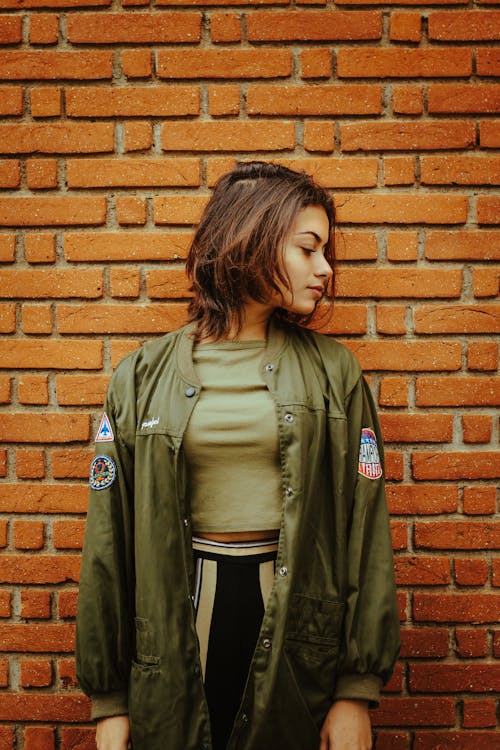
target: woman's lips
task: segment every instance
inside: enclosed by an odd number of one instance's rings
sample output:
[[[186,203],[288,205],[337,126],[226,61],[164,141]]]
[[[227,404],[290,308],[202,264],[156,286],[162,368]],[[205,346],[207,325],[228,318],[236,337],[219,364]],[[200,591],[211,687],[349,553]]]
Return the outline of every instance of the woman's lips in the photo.
[[[308,287],[318,299],[322,297],[324,292],[324,288],[321,286],[314,286],[312,287]]]

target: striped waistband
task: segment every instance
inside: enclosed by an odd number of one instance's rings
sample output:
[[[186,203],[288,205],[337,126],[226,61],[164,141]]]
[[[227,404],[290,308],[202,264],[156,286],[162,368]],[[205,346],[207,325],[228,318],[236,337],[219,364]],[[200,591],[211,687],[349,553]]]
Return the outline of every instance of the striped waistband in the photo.
[[[193,537],[192,541],[193,549],[199,552],[211,553],[215,553],[219,555],[238,556],[258,555],[277,552],[278,548],[278,539],[237,542],[218,542],[197,537]]]

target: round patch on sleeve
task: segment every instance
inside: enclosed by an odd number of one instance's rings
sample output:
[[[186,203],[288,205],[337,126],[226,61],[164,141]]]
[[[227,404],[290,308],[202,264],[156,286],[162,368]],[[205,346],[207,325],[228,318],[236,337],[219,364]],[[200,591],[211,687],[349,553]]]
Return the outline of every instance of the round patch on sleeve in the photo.
[[[89,484],[92,489],[97,490],[102,490],[107,488],[112,485],[115,480],[117,471],[115,462],[109,456],[101,455],[95,457],[91,463]]]
[[[373,430],[369,428],[363,428],[361,434],[360,450],[359,455],[358,473],[370,479],[374,480],[379,479],[382,475],[382,469],[376,436]]]

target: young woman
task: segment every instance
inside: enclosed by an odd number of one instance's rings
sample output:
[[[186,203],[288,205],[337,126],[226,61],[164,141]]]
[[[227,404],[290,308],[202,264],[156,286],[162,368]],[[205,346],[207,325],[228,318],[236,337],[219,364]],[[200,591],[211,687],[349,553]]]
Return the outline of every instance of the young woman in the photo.
[[[368,706],[377,704],[380,688],[390,677],[400,645],[390,536],[384,492],[380,433],[371,396],[355,358],[341,345],[300,325],[312,319],[322,297],[331,288],[333,216],[330,197],[307,176],[277,165],[253,162],[239,166],[219,180],[196,232],[186,265],[193,291],[188,325],[144,346],[122,361],[113,375],[96,440],[77,623],[77,671],[82,688],[92,698],[99,750],[151,750],[364,750],[372,746]]]

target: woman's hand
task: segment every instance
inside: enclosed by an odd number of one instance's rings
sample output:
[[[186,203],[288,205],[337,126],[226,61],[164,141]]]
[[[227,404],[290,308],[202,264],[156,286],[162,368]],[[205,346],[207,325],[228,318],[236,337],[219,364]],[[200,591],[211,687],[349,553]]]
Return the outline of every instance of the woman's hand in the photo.
[[[368,712],[368,702],[359,700],[340,700],[335,702],[327,715],[320,734],[321,741],[319,750],[370,750],[372,746],[371,724]]]
[[[97,724],[96,737],[96,743],[98,750],[125,750],[129,747],[130,728],[128,715],[120,715],[106,718],[99,720]]]

